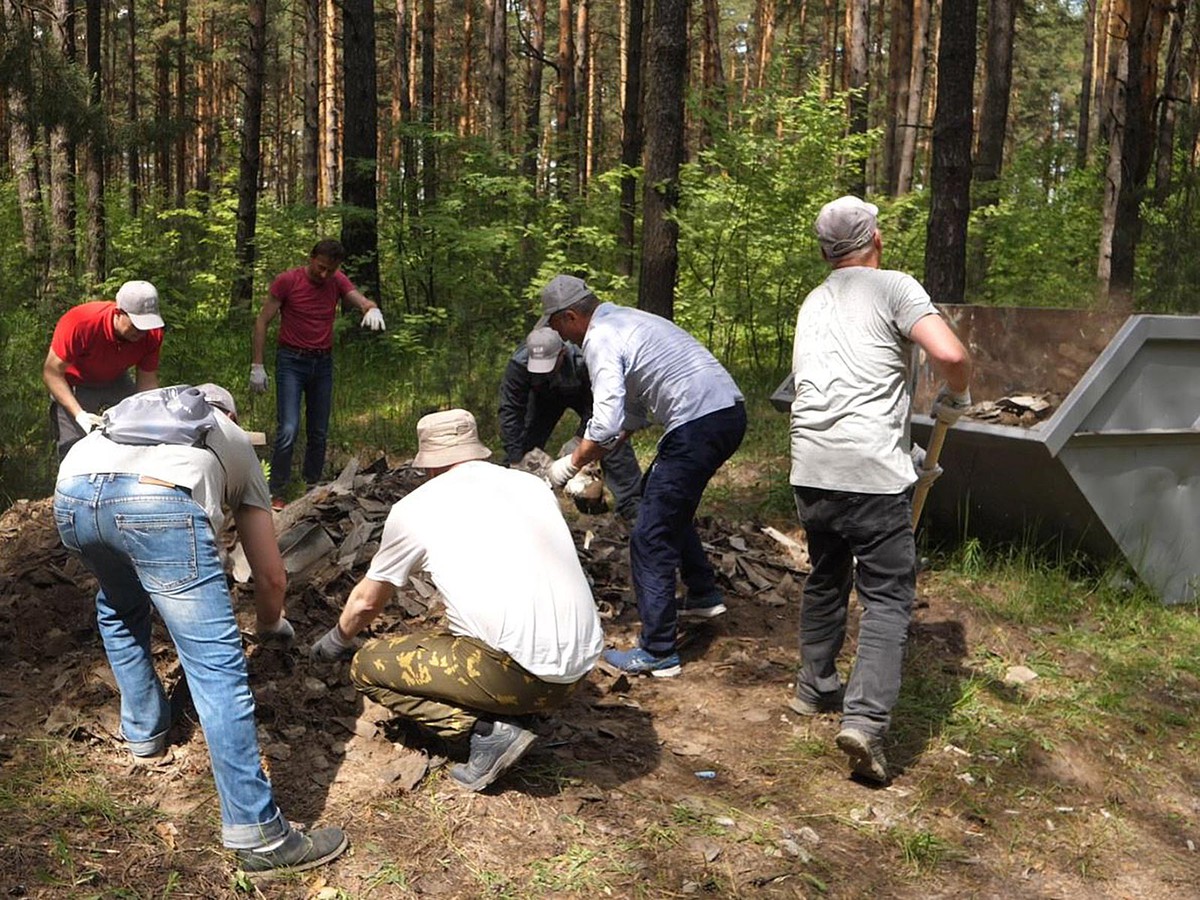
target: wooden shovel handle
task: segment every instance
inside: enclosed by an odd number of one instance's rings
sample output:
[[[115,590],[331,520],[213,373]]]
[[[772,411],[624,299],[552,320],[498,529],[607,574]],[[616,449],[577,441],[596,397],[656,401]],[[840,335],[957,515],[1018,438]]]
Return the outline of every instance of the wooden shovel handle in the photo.
[[[936,468],[949,426],[940,420],[936,420],[926,452],[922,468],[926,471]],[[930,486],[929,484],[918,485],[915,491],[912,502],[912,526],[915,531],[919,522],[923,508]]]

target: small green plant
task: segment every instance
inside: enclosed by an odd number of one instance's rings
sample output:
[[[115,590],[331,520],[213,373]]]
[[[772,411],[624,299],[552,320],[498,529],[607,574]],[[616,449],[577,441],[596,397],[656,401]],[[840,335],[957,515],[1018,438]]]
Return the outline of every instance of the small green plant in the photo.
[[[943,839],[926,830],[911,830],[897,827],[891,830],[890,836],[900,848],[904,861],[919,873],[924,873],[937,866],[951,849],[950,845]]]

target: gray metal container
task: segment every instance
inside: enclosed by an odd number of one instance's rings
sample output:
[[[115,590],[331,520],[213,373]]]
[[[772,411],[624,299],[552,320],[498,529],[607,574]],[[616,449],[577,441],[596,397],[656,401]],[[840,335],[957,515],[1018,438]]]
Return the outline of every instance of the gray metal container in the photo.
[[[923,525],[933,536],[957,540],[973,536],[1030,543],[1068,555],[1079,553],[1104,561],[1122,554],[1146,585],[1166,603],[1194,602],[1200,589],[1200,317],[1107,314],[1065,310],[947,306],[942,309],[972,353],[976,369],[971,392],[976,403],[1016,393],[1054,392],[1066,395],[1052,415],[1029,428],[961,419],[949,432],[940,459],[945,472],[928,494]],[[915,409],[927,412],[938,381],[927,369],[919,376]],[[913,439],[926,444],[933,422],[922,412],[913,415]],[[789,378],[771,399],[785,409],[792,391]]]

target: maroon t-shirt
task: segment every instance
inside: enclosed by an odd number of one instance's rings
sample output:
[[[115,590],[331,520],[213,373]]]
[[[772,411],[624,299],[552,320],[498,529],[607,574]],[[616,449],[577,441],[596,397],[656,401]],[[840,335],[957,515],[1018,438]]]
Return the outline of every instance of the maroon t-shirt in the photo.
[[[341,299],[356,288],[340,270],[332,274],[322,283],[316,283],[308,275],[307,267],[298,267],[279,274],[270,285],[270,293],[280,304],[281,323],[278,339],[280,345],[302,350],[329,351],[332,347],[333,324]]]

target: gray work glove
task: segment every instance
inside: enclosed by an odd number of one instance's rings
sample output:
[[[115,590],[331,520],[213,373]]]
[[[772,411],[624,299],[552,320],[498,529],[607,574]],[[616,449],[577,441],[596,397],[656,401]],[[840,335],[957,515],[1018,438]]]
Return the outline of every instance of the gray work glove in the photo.
[[[971,405],[970,389],[959,392],[951,391],[947,385],[942,385],[936,396],[932,406],[930,416],[949,426],[954,424],[967,410]]]
[[[256,637],[262,644],[283,649],[289,649],[294,645],[295,633],[292,626],[285,617],[281,615],[278,621],[273,625],[265,628],[260,626],[256,628]]]
[[[102,421],[101,416],[89,412],[85,410],[81,410],[74,418],[76,422],[85,435],[101,425]]]
[[[925,469],[925,462],[926,452],[921,446],[914,444],[910,454],[917,477],[916,488],[924,487],[929,488],[944,472],[943,468],[936,463],[932,469]]]
[[[570,479],[580,471],[579,467],[573,464],[571,455],[566,455],[555,460],[548,469],[546,479],[552,489],[558,490],[564,487]]]
[[[319,662],[334,662],[348,659],[354,655],[355,649],[353,642],[347,642],[342,639],[336,624],[310,647],[309,654],[311,660]]]
[[[266,392],[268,385],[268,377],[264,364],[252,364],[250,373],[249,388],[251,393],[259,394]]]

